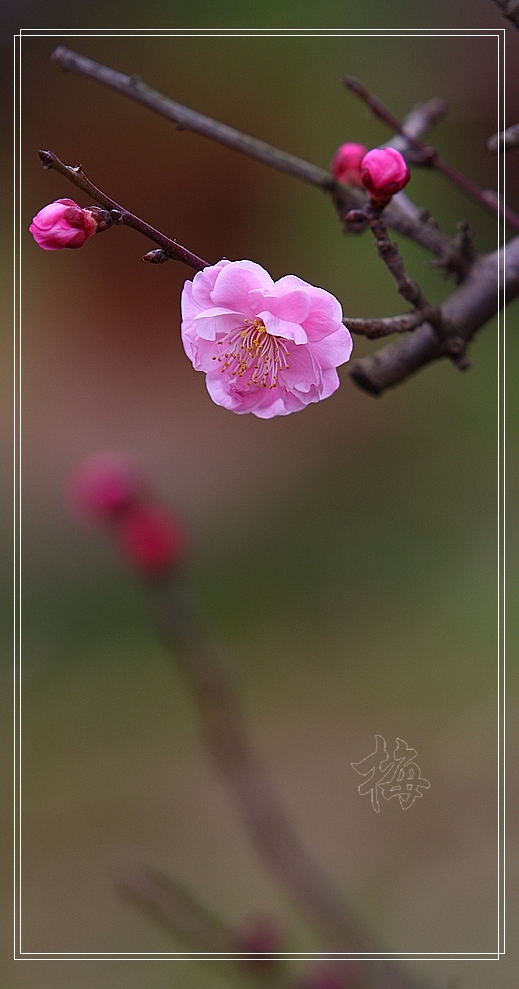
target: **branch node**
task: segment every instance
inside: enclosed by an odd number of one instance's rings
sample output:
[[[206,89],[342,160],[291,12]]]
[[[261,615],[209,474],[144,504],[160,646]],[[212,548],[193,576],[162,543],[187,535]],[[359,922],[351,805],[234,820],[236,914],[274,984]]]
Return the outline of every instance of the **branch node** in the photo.
[[[167,252],[161,248],[157,249],[151,250],[142,257],[143,260],[152,264],[161,264],[169,260],[170,260],[170,256],[168,252]]]

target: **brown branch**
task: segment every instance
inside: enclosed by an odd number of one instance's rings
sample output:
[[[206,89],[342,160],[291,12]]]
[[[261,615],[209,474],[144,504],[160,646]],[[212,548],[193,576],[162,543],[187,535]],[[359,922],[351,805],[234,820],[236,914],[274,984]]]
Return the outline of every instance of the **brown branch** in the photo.
[[[319,167],[175,102],[148,86],[136,76],[128,76],[62,46],[58,46],[51,57],[63,70],[74,72],[98,82],[145,106],[176,124],[179,129],[189,130],[216,141],[285,173],[311,184],[332,195],[342,212],[365,206],[366,198],[362,191],[344,187],[337,182],[330,173]],[[452,242],[437,226],[424,217],[424,213],[400,192],[386,210],[386,220],[389,226],[397,232],[413,240],[437,258],[442,266],[461,275],[465,274],[465,265]]]
[[[412,162],[419,162],[424,156],[420,153],[416,153],[413,158],[413,147],[410,139],[419,139],[445,117],[448,111],[448,104],[442,98],[433,98],[427,101],[415,105],[403,120],[401,132],[396,134],[382,146],[392,147],[406,155],[407,159]]]
[[[363,211],[374,237],[378,253],[394,279],[399,293],[417,309],[422,312],[428,311],[432,314],[433,310],[429,305],[420,288],[408,275],[405,270],[403,260],[399,252],[397,245],[389,240],[386,224],[382,218],[381,210],[371,205],[367,205]]]
[[[519,30],[519,0],[494,0],[494,2],[500,9],[504,17],[507,19]]]
[[[73,167],[65,165],[58,157],[48,150],[39,150],[39,156],[44,168],[54,170],[66,178],[76,186],[99,203],[112,214],[113,223],[129,226],[159,245],[169,258],[181,261],[198,271],[208,266],[209,262],[202,259],[118,204],[95,186],[87,177],[80,166]]]
[[[366,103],[375,115],[395,131],[405,137],[414,149],[421,153],[423,164],[434,167],[460,188],[482,205],[494,213],[501,214],[509,225],[515,230],[519,230],[519,216],[503,203],[490,201],[483,190],[475,183],[444,160],[434,148],[427,147],[419,140],[408,134],[403,134],[403,126],[382,102],[367,90],[361,82],[354,77],[348,76],[343,79],[346,87]]]
[[[519,295],[519,237],[516,237],[500,250],[478,258],[466,280],[456,289],[440,308],[441,315],[448,332],[442,339],[428,321],[408,336],[355,363],[350,372],[351,377],[362,388],[372,394],[379,395],[386,389],[397,384],[428,363],[445,356],[450,356],[461,370],[468,366],[464,353],[465,347],[478,329],[494,316],[503,303],[511,301]],[[498,292],[501,277],[502,291]]]
[[[519,146],[519,124],[515,124],[507,128],[503,131],[493,135],[488,139],[487,144],[488,150],[495,154],[502,150],[506,151]]]
[[[369,319],[346,317],[343,320],[344,325],[353,333],[364,336],[369,339],[377,339],[397,333],[408,332],[415,329],[428,319],[428,311],[423,312],[415,309],[411,312],[399,316]]]
[[[329,943],[339,943],[341,953],[374,953],[382,950],[371,933],[357,917],[313,858],[295,831],[277,794],[249,742],[234,695],[226,681],[219,661],[207,640],[182,584],[155,585],[153,589],[153,606],[158,627],[182,668],[196,699],[206,747],[234,796],[237,808],[257,853]],[[372,984],[381,989],[411,989],[412,983],[396,964],[371,959],[366,978],[373,976]]]
[[[117,91],[177,124],[178,129],[195,132],[230,147],[262,162],[328,191],[332,191],[336,185],[334,178],[326,171],[306,161],[272,146],[267,143],[173,101],[144,83],[137,75],[129,76],[72,51],[64,46],[58,46],[50,58],[66,71],[71,71],[87,77]]]

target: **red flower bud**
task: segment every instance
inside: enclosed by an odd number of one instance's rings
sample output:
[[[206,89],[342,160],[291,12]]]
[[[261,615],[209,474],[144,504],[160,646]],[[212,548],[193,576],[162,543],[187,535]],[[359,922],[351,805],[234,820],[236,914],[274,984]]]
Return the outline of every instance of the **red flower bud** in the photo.
[[[121,516],[116,532],[117,540],[121,551],[129,563],[144,576],[149,577],[161,576],[185,562],[187,556],[188,544],[187,535],[183,526],[173,513],[162,507],[148,503],[144,503],[130,508]]]
[[[113,522],[142,496],[144,487],[143,481],[134,465],[122,455],[108,452],[93,455],[80,463],[70,479],[68,487],[68,501],[74,513],[84,520],[98,522]]]
[[[362,184],[369,194],[373,203],[380,206],[386,205],[394,194],[402,190],[410,179],[411,175],[404,158],[395,148],[377,148],[368,152],[363,158],[361,168],[361,176]]]
[[[367,152],[366,146],[353,142],[348,142],[341,145],[336,151],[331,163],[330,168],[333,176],[341,183],[362,187],[361,174],[361,163]]]
[[[37,244],[45,250],[57,250],[65,248],[80,248],[88,238],[97,232],[98,225],[90,210],[81,208],[73,201],[69,199],[60,199],[46,206],[35,215],[29,229]]]

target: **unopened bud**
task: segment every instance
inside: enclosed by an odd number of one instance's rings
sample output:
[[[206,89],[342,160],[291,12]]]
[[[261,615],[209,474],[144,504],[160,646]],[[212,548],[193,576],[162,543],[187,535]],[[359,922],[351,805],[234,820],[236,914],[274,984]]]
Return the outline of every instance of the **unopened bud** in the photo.
[[[125,558],[138,572],[147,577],[155,577],[162,576],[180,566],[186,561],[188,549],[188,539],[184,527],[174,514],[161,506],[148,503],[143,503],[130,508],[121,516],[116,532],[116,538],[120,549]]]
[[[45,250],[59,250],[65,248],[80,248],[88,238],[97,232],[98,226],[97,220],[89,209],[83,209],[70,199],[60,199],[46,206],[35,215],[29,229],[38,246]]]
[[[346,142],[338,148],[331,162],[330,169],[334,177],[341,183],[355,186],[362,187],[361,172],[361,163],[367,152],[367,148],[361,144],[353,142]]]
[[[84,520],[98,522],[114,522],[142,496],[144,486],[143,481],[134,465],[122,455],[108,452],[93,455],[81,462],[71,476],[68,487],[68,501],[73,512]]]
[[[369,194],[374,205],[381,206],[387,205],[393,195],[403,189],[410,179],[411,174],[403,156],[395,148],[377,148],[370,151],[364,156],[361,167],[361,176],[362,184]]]

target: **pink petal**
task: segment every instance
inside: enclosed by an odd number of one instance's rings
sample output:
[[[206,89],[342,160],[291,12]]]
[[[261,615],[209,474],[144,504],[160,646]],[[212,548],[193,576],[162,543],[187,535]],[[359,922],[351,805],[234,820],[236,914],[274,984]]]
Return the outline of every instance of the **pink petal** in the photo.
[[[270,397],[273,393],[267,389],[253,388],[247,388],[228,376],[219,372],[214,372],[206,375],[206,386],[209,393],[214,402],[238,414],[243,414],[254,411],[260,405],[274,401]]]
[[[226,309],[220,308],[213,308],[196,314],[193,318],[193,322],[198,333],[203,339],[210,340],[215,340],[218,334],[224,335],[243,326],[244,318],[241,313],[234,313]]]
[[[268,333],[274,336],[281,337],[293,341],[297,344],[306,344],[308,340],[306,333],[300,324],[279,319],[268,311],[263,311],[257,315],[263,320]]]
[[[187,355],[191,361],[195,370],[208,373],[214,370],[217,365],[218,347],[214,340],[205,340],[198,335],[192,327],[183,327],[181,332],[184,349]]]
[[[309,314],[303,324],[310,340],[317,340],[334,332],[342,325],[342,307],[336,298],[328,292],[320,288],[312,287],[309,292],[311,304]]]
[[[321,394],[319,395],[320,400],[327,398],[339,388],[340,384],[340,380],[337,372],[335,368],[331,368],[322,370],[322,380],[323,382]]]
[[[249,292],[249,299],[251,306],[256,310],[267,310],[280,319],[288,322],[301,324],[309,314],[310,308],[310,300],[307,292],[300,288],[280,295],[276,284],[273,291],[256,289]]]
[[[287,359],[289,367],[279,372],[278,379],[288,390],[296,389],[303,392],[307,392],[312,386],[319,386],[321,382],[321,375],[320,368],[316,360],[314,360],[310,346],[296,346],[291,348]]]
[[[186,282],[185,284],[192,284],[193,299],[200,309],[209,308],[213,304],[211,300],[211,293],[218,275],[222,268],[232,263],[226,259],[223,259],[215,265],[207,267],[201,271],[196,273],[191,283]]]
[[[259,265],[253,262],[247,260],[231,262],[219,271],[211,295],[212,305],[225,307],[233,311],[238,311],[249,317],[256,315],[249,302],[249,292],[254,289],[270,289],[274,284],[269,274]]]
[[[312,342],[310,346],[312,353],[323,369],[335,368],[349,360],[353,346],[353,341],[351,335],[345,326],[341,325],[336,331],[316,342]]]

